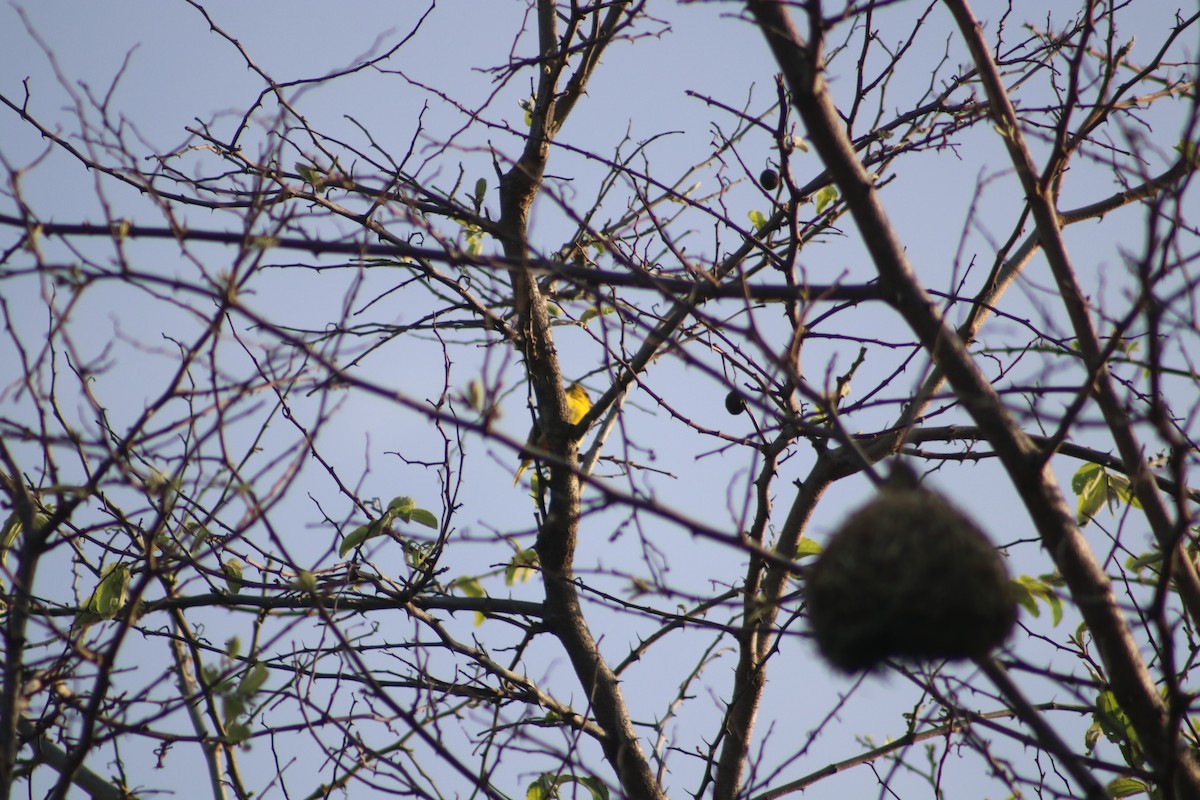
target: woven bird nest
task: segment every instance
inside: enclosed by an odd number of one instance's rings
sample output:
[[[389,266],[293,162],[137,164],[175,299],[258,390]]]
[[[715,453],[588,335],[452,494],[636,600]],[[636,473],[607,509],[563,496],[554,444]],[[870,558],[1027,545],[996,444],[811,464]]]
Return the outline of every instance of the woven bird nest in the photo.
[[[809,574],[806,586],[808,616],[819,650],[834,667],[849,672],[871,669],[888,657],[912,661],[978,658],[1005,642],[1016,621],[1016,602],[1003,560],[976,524],[938,493],[922,488],[912,470],[898,463],[876,497],[851,515],[833,535]]]

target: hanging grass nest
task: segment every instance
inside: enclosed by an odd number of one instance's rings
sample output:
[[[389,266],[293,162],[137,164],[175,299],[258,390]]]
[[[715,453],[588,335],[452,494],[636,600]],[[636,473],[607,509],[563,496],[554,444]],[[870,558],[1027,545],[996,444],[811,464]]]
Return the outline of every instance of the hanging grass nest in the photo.
[[[978,527],[968,517],[939,494],[921,487],[913,470],[898,462],[875,498],[849,516],[833,536],[810,572],[805,589],[809,619],[820,652],[833,666],[847,672],[869,670],[889,658],[913,661],[982,657],[1006,640],[1016,621],[1016,602],[1002,557]]]

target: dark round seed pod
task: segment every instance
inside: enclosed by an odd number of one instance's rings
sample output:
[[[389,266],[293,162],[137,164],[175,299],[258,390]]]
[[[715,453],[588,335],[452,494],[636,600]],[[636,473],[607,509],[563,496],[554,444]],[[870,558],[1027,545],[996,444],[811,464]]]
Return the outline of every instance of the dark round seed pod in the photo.
[[[746,404],[744,399],[740,393],[736,389],[730,391],[725,398],[725,406],[728,413],[732,415],[738,415],[746,411]]]
[[[779,185],[780,175],[774,170],[769,168],[763,170],[759,177],[760,185],[767,191],[774,191]]]
[[[888,658],[915,661],[982,657],[1005,641],[1016,622],[1016,599],[1002,558],[979,528],[940,494],[920,487],[912,470],[898,463],[876,497],[851,515],[833,535],[810,572],[805,589],[809,620],[820,652],[833,667],[848,672],[872,669]]]

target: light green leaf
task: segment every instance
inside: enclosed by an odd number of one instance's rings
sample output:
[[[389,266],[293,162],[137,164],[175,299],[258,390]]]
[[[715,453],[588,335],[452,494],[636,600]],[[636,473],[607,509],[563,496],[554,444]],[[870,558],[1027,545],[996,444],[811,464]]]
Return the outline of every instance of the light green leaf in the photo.
[[[518,549],[507,566],[505,572],[505,582],[507,586],[512,586],[517,582],[528,582],[534,575],[539,562],[539,557],[537,551],[533,549]]]
[[[543,783],[541,775],[538,780],[536,780],[529,785],[526,792],[526,800],[546,800],[549,796],[546,788]]]
[[[1019,579],[1012,579],[1013,589],[1013,594],[1019,605],[1027,611],[1034,617],[1040,617],[1040,610],[1032,593]]]
[[[1184,140],[1176,144],[1174,148],[1188,164],[1194,168],[1200,167],[1200,149],[1198,149],[1196,142]]]
[[[468,381],[467,388],[463,395],[471,409],[478,412],[482,412],[484,408],[485,395],[482,382],[477,379],[472,379]]]
[[[243,564],[239,559],[231,558],[226,561],[221,565],[221,569],[224,576],[227,588],[231,594],[235,594],[239,593],[243,585],[243,574],[244,568]]]
[[[251,737],[251,730],[246,724],[239,722],[226,725],[226,737],[231,744],[238,745],[243,743]]]
[[[1101,727],[1097,722],[1093,722],[1085,732],[1085,749],[1087,754],[1090,755],[1094,752],[1096,746],[1102,733]]]
[[[1040,617],[1039,599],[1051,609],[1052,625],[1057,626],[1063,618],[1063,608],[1061,599],[1051,586],[1041,579],[1023,575],[1012,579],[1011,583],[1014,594],[1018,603],[1034,617]]]
[[[0,537],[0,567],[6,564],[8,554],[22,530],[23,526],[15,510],[5,521]]]
[[[426,562],[436,547],[436,542],[417,542],[406,540],[404,541],[405,551],[405,559],[409,566],[415,569],[420,569],[424,568]]]
[[[580,322],[585,325],[591,320],[600,316],[615,313],[617,309],[613,306],[602,306],[596,307],[594,306],[584,311],[580,318]]]
[[[482,598],[487,597],[486,592],[477,578],[471,577],[461,577],[454,580],[451,584],[451,588],[456,588],[463,592],[464,595],[475,598]],[[477,627],[482,625],[486,619],[486,615],[481,611],[477,611],[475,615],[475,624]]]
[[[827,185],[818,191],[814,199],[814,204],[816,213],[821,213],[838,199],[838,193],[837,188],[831,185]]]
[[[104,571],[96,588],[85,603],[81,616],[87,625],[92,621],[114,618],[127,601],[130,578],[130,571],[128,565],[116,563],[108,566]]]
[[[1150,568],[1156,575],[1159,571],[1163,558],[1162,552],[1152,552],[1135,557],[1132,556],[1126,559],[1125,564],[1126,569],[1136,574],[1140,574],[1145,569]]]
[[[259,691],[269,676],[269,672],[265,664],[260,662],[253,665],[244,675],[237,689],[237,693],[244,698],[250,698]]]
[[[406,522],[414,522],[435,529],[439,527],[438,518],[432,512],[417,507],[413,498],[409,497],[396,497],[388,505],[387,513],[401,519]]]
[[[1117,499],[1130,505],[1134,508],[1141,509],[1141,504],[1139,499],[1133,494],[1128,477],[1122,474],[1109,472],[1108,477],[1110,493],[1110,499],[1114,492]]]
[[[426,509],[418,508],[413,498],[399,495],[391,500],[381,518],[368,524],[357,527],[345,537],[338,549],[339,557],[343,557],[369,539],[386,533],[397,519],[437,529],[440,523],[436,515]]]
[[[418,508],[413,510],[408,516],[408,521],[420,524],[430,528],[437,529],[439,526],[438,518],[431,512],[427,510]]]
[[[232,692],[221,695],[223,719],[228,723],[232,723],[245,715],[246,711],[246,704],[244,698],[237,694]]]
[[[761,212],[756,209],[748,212],[748,216],[755,230],[761,230],[767,225],[767,217]]]
[[[526,800],[553,800],[560,797],[559,787],[569,783],[575,783],[586,788],[594,800],[609,800],[609,794],[607,786],[597,779],[591,776],[579,777],[568,775],[556,775],[549,773],[544,773],[527,788]]]
[[[1142,752],[1139,739],[1128,717],[1118,703],[1114,694],[1108,690],[1102,690],[1098,696],[1094,712],[1094,722],[1099,725],[1106,738],[1112,743],[1117,745],[1129,766],[1141,766]]]
[[[321,183],[323,176],[321,172],[301,162],[295,162],[294,168],[303,181],[316,187]]]
[[[1109,488],[1107,472],[1099,465],[1089,462],[1080,467],[1072,478],[1072,490],[1077,496],[1077,525],[1084,526],[1103,508],[1109,497]]]
[[[1137,779],[1126,777],[1122,777],[1112,780],[1107,786],[1108,795],[1115,800],[1119,798],[1123,798],[1145,793],[1149,791],[1149,785]]]
[[[476,598],[483,598],[487,596],[486,592],[477,577],[459,577],[452,582],[451,587],[460,591],[466,596]]]
[[[194,523],[186,528],[187,533],[191,535],[192,539],[191,543],[188,548],[189,554],[196,555],[211,535],[209,531],[205,526]]]
[[[412,511],[416,506],[415,500],[411,497],[405,496],[397,496],[390,501],[387,507],[387,511],[400,515],[405,515]]]
[[[822,551],[822,546],[817,542],[803,535],[797,545],[796,559],[800,559],[809,556],[814,556],[819,555]]]
[[[306,592],[315,592],[318,587],[317,577],[310,571],[306,570],[301,570],[297,576],[291,583],[291,587],[298,590]]]
[[[1124,502],[1135,508],[1141,508],[1140,502],[1133,493],[1128,477],[1120,473],[1112,472],[1099,465],[1089,462],[1080,467],[1072,478],[1072,489],[1078,495],[1077,508],[1077,522],[1081,527],[1093,518],[1107,504],[1111,509],[1117,502]]]
[[[15,510],[5,521],[3,527],[0,531],[0,567],[6,565],[9,552],[14,549],[17,541],[24,530],[23,524]],[[46,526],[49,521],[49,514],[54,512],[54,505],[44,505],[45,513],[39,511],[33,513],[33,522],[35,529],[39,531]]]
[[[590,776],[577,779],[578,783],[588,788],[591,793],[594,800],[609,800],[610,795],[606,784],[605,784],[597,778]]]
[[[350,552],[364,543],[371,535],[371,531],[375,524],[358,526],[344,538],[338,549],[339,557],[344,558]]]

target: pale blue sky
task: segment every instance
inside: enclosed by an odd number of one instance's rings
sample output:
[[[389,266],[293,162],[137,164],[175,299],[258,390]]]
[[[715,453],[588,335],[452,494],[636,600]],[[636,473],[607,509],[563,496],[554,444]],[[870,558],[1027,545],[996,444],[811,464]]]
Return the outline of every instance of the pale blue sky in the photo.
[[[0,93],[19,103],[27,77],[33,114],[68,133],[76,128],[66,94],[17,14],[21,8],[67,82],[102,97],[126,63],[109,110],[138,150],[168,151],[186,141],[197,116],[228,132],[261,87],[230,43],[211,33],[201,15],[184,1],[76,3],[52,0],[0,7]],[[671,131],[646,149],[653,175],[668,184],[711,150],[714,119],[729,133],[734,122],[685,92],[690,90],[759,112],[774,102],[773,64],[758,32],[737,17],[737,3],[650,4],[671,31],[610,50],[580,107],[563,130],[563,141],[610,157],[626,135],[635,143]],[[494,187],[486,145],[512,156],[519,142],[504,130],[469,131],[443,156],[433,145],[466,124],[463,116],[413,84],[429,85],[474,108],[496,88],[488,68],[506,60],[524,4],[478,0],[440,2],[419,34],[385,65],[405,77],[368,73],[296,94],[296,106],[317,130],[366,146],[350,116],[395,152],[406,149],[423,104],[430,103],[417,159],[436,157],[422,177],[446,189],[463,163],[469,187],[480,174]],[[924,282],[942,290],[966,265],[954,261],[968,206],[980,182],[985,231],[971,231],[961,260],[977,257],[973,287],[991,262],[988,242],[1008,237],[1017,190],[998,138],[982,125],[954,152],[927,154],[907,163],[883,198]],[[360,2],[345,4],[277,1],[207,3],[213,21],[242,43],[256,64],[280,82],[316,78],[393,46],[426,10],[420,3]],[[167,302],[114,285],[91,293],[75,316],[80,353],[120,355],[94,386],[118,421],[136,416],[173,365],[174,349],[161,335],[194,336],[200,323]],[[393,453],[436,459],[442,446],[422,417],[379,398],[347,393],[319,440],[325,455],[368,497],[407,494],[439,510],[438,487],[428,471],[399,463]],[[693,440],[661,415],[629,413],[630,431],[655,452],[654,466],[681,478],[659,484],[664,502],[717,526],[731,526],[748,463],[741,452],[711,456],[712,440]],[[526,531],[533,525],[529,498],[510,485],[513,452],[472,436],[457,536],[482,541],[450,549],[445,565],[466,575],[502,562],[508,550],[491,533]],[[64,222],[105,219],[94,176],[41,140],[8,109],[0,109],[0,153],[9,169],[36,163],[21,184],[24,196],[42,219]],[[775,664],[760,731],[772,756],[788,752],[824,718],[849,682],[818,665],[807,642],[790,639]],[[915,703],[912,689],[896,677],[867,680],[839,715],[840,721],[784,772],[789,779],[860,751],[855,734],[882,740],[905,733],[900,715]],[[336,319],[345,293],[346,277],[266,271],[252,283],[255,307],[278,322]],[[654,544],[669,558],[672,585],[700,593],[741,577],[741,556],[651,519]],[[943,470],[937,483],[962,498],[998,543],[1033,536],[996,467]],[[1135,247],[1142,230],[1141,211],[1129,208],[1067,234],[1082,270],[1116,297],[1123,291],[1118,246]],[[417,398],[437,396],[444,364],[437,343],[408,341],[379,351],[362,366],[365,376]],[[739,433],[750,429],[745,417],[731,419],[720,404],[725,389],[700,372],[669,361],[650,372],[650,386],[702,424]],[[308,491],[337,519],[349,512],[319,472],[307,464],[304,482],[272,517],[276,525],[292,526],[298,551],[327,566],[332,533],[319,525]],[[705,640],[698,636],[650,656],[623,683],[637,718],[663,714],[682,664],[692,664]],[[638,541],[615,512],[586,519],[579,567],[644,572]],[[924,93],[950,33],[949,19],[939,8],[932,14],[919,48],[889,91],[891,110],[904,109]],[[673,729],[688,748],[712,737],[733,662],[726,657],[708,668],[705,688]],[[818,249],[805,264],[813,281],[863,280],[872,274],[847,219],[847,237]],[[529,651],[524,668],[582,704],[564,656],[547,640]],[[34,342],[46,323],[33,282],[6,282],[21,331]],[[836,485],[820,508],[811,533],[822,537],[870,485],[863,478]],[[592,197],[601,176],[593,163],[558,151],[548,172],[573,179],[565,191]],[[1064,208],[1089,202],[1116,190],[1106,171],[1078,168],[1068,180]],[[131,190],[108,182],[101,189],[115,216],[161,225],[161,216]],[[805,797],[873,796],[877,779],[863,767],[817,785]],[[172,245],[131,243],[140,264],[191,279],[197,274]],[[580,374],[598,368],[597,347],[585,330],[562,327],[558,346]],[[655,625],[632,630],[599,607],[591,609],[613,660]],[[545,202],[535,211],[535,245],[556,251],[568,230],[561,212]],[[805,358],[816,374],[847,367],[857,346],[814,341]],[[521,127],[524,75],[490,102],[487,119]],[[1170,9],[1146,2],[1131,59],[1144,58]],[[748,183],[729,195],[728,217],[747,226],[747,212],[766,209],[765,199]],[[462,388],[484,368],[482,352],[458,348],[450,384]],[[522,437],[528,423],[522,391],[511,394],[499,425],[510,437]],[[878,330],[862,331],[862,317],[847,318],[844,331],[887,339],[904,338],[897,318],[883,316]],[[675,797],[695,786],[696,763],[677,756],[668,782]],[[1153,110],[1155,146],[1169,159],[1179,124]],[[773,158],[766,135],[757,135],[740,149],[753,173]],[[183,213],[190,227],[222,229],[237,222],[229,215],[190,209]],[[399,302],[372,308],[373,319],[396,324],[425,312]],[[803,450],[781,469],[780,490],[806,473],[812,454]],[[243,761],[260,781],[275,769],[264,743]],[[292,796],[308,791],[317,762],[290,767]],[[948,785],[968,791],[976,764],[953,762]],[[1047,571],[1047,562],[1030,546],[1016,555],[1023,571]],[[1038,261],[1016,307],[1051,281]],[[802,181],[816,173],[816,156],[796,154],[791,164]],[[141,780],[186,795],[186,786],[149,770]],[[222,248],[198,247],[214,273],[231,254]],[[895,398],[921,378],[921,359],[887,396]],[[689,253],[719,256],[702,233],[688,241]],[[221,349],[232,372],[249,368],[232,343]],[[835,69],[830,82],[843,104],[854,87]],[[267,441],[283,447],[295,434],[277,421]],[[865,386],[895,365],[872,361],[864,367]],[[190,775],[190,758],[180,750],[167,765]],[[371,557],[399,566],[399,556],[380,544]],[[888,14],[911,14],[909,2],[878,17],[886,40]],[[540,588],[533,584],[515,588],[515,596],[538,599]],[[998,14],[1003,3],[979,3],[978,15]],[[1065,460],[1056,466],[1066,485],[1076,464]],[[244,142],[251,153],[262,144],[257,126]],[[504,372],[509,388],[521,377],[514,362]],[[387,275],[368,277],[367,290],[387,286]],[[472,621],[464,615],[454,629],[469,638]],[[545,765],[512,768],[525,780]],[[952,42],[950,63],[962,62],[962,47]],[[304,260],[304,254],[281,254],[274,263]],[[57,242],[46,243],[57,258],[70,258]],[[726,175],[741,178],[740,166],[731,158]],[[16,377],[0,367],[0,389]],[[11,231],[0,230],[0,248],[8,246]],[[710,171],[697,193],[715,185]],[[205,155],[179,161],[192,169]],[[1194,42],[1180,46],[1194,60]],[[647,407],[635,392],[630,406]]]

